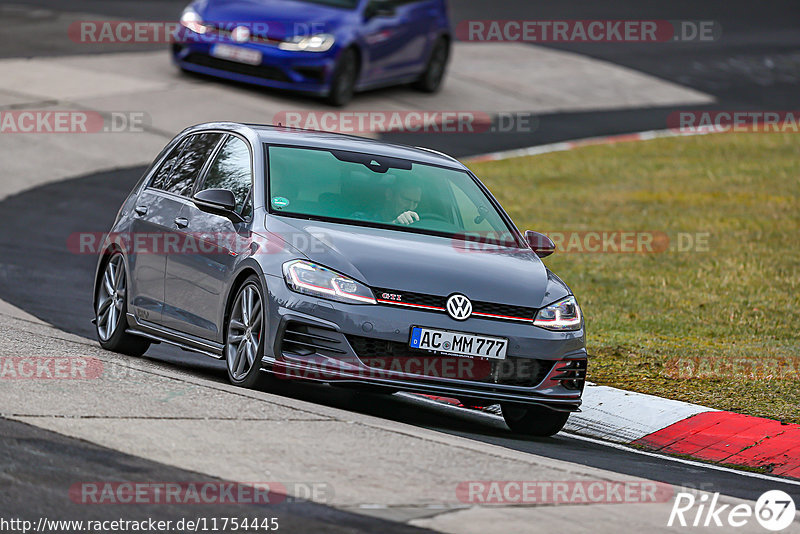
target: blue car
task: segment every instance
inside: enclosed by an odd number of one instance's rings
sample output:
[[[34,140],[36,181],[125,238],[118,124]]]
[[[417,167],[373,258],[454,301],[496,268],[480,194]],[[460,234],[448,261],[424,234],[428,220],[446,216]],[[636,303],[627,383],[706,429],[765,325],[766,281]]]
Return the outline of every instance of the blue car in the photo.
[[[355,92],[384,86],[411,83],[419,90],[432,93],[440,88],[449,58],[451,39],[450,25],[445,0],[197,0],[189,5],[183,13],[172,47],[173,60],[182,70],[265,86],[323,96],[331,105],[342,106],[349,102]]]

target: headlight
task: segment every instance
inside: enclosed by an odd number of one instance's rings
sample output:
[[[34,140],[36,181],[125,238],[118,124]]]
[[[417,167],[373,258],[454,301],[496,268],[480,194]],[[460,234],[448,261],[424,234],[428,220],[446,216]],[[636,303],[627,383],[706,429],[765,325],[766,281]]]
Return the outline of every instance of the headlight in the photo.
[[[331,270],[308,261],[300,260],[293,260],[284,264],[283,271],[286,282],[290,289],[300,293],[348,303],[365,304],[376,304],[372,290],[360,283]]]
[[[551,330],[562,331],[576,330],[580,329],[582,317],[580,308],[574,296],[569,296],[538,311],[534,321],[534,325]]]
[[[327,51],[333,46],[335,39],[333,35],[329,34],[317,34],[308,36],[298,36],[286,41],[282,42],[278,45],[279,49],[289,51],[323,52]]]
[[[207,28],[203,23],[203,21],[199,14],[191,8],[187,8],[183,13],[180,20],[181,25],[198,34],[206,34]]]

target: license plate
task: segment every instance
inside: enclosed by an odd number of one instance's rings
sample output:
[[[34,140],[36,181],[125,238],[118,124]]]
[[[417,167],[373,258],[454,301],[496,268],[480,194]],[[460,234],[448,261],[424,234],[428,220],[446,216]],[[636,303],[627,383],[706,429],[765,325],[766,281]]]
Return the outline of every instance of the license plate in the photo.
[[[261,64],[262,58],[262,53],[256,50],[224,44],[215,44],[211,51],[211,55],[218,58],[234,61],[247,64],[256,65]]]
[[[466,333],[431,329],[416,326],[412,328],[410,347],[451,355],[478,357],[496,359],[505,359],[508,342],[507,339]]]

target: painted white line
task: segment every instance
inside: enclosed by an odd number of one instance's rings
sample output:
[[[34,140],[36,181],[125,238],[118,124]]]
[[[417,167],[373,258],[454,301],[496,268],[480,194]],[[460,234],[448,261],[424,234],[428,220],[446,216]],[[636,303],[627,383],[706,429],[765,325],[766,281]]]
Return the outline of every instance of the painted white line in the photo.
[[[687,132],[672,129],[662,130],[651,130],[619,135],[591,137],[574,140],[503,151],[468,157],[463,160],[467,163],[490,161],[497,161],[514,158],[544,154],[548,153],[566,151],[585,146],[591,146],[636,141],[643,141],[661,138],[684,137],[717,133],[712,127],[708,129],[698,129]]]

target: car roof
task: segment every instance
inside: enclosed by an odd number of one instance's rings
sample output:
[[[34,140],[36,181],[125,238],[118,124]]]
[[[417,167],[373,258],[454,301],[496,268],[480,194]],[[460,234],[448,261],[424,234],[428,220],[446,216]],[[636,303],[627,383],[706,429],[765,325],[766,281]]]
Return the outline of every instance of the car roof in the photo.
[[[186,130],[184,134],[200,130],[226,130],[242,133],[251,133],[263,143],[283,145],[351,151],[388,157],[392,157],[458,169],[465,169],[464,165],[454,158],[432,149],[388,143],[373,139],[352,135],[279,126],[228,122],[215,122],[197,125]]]

